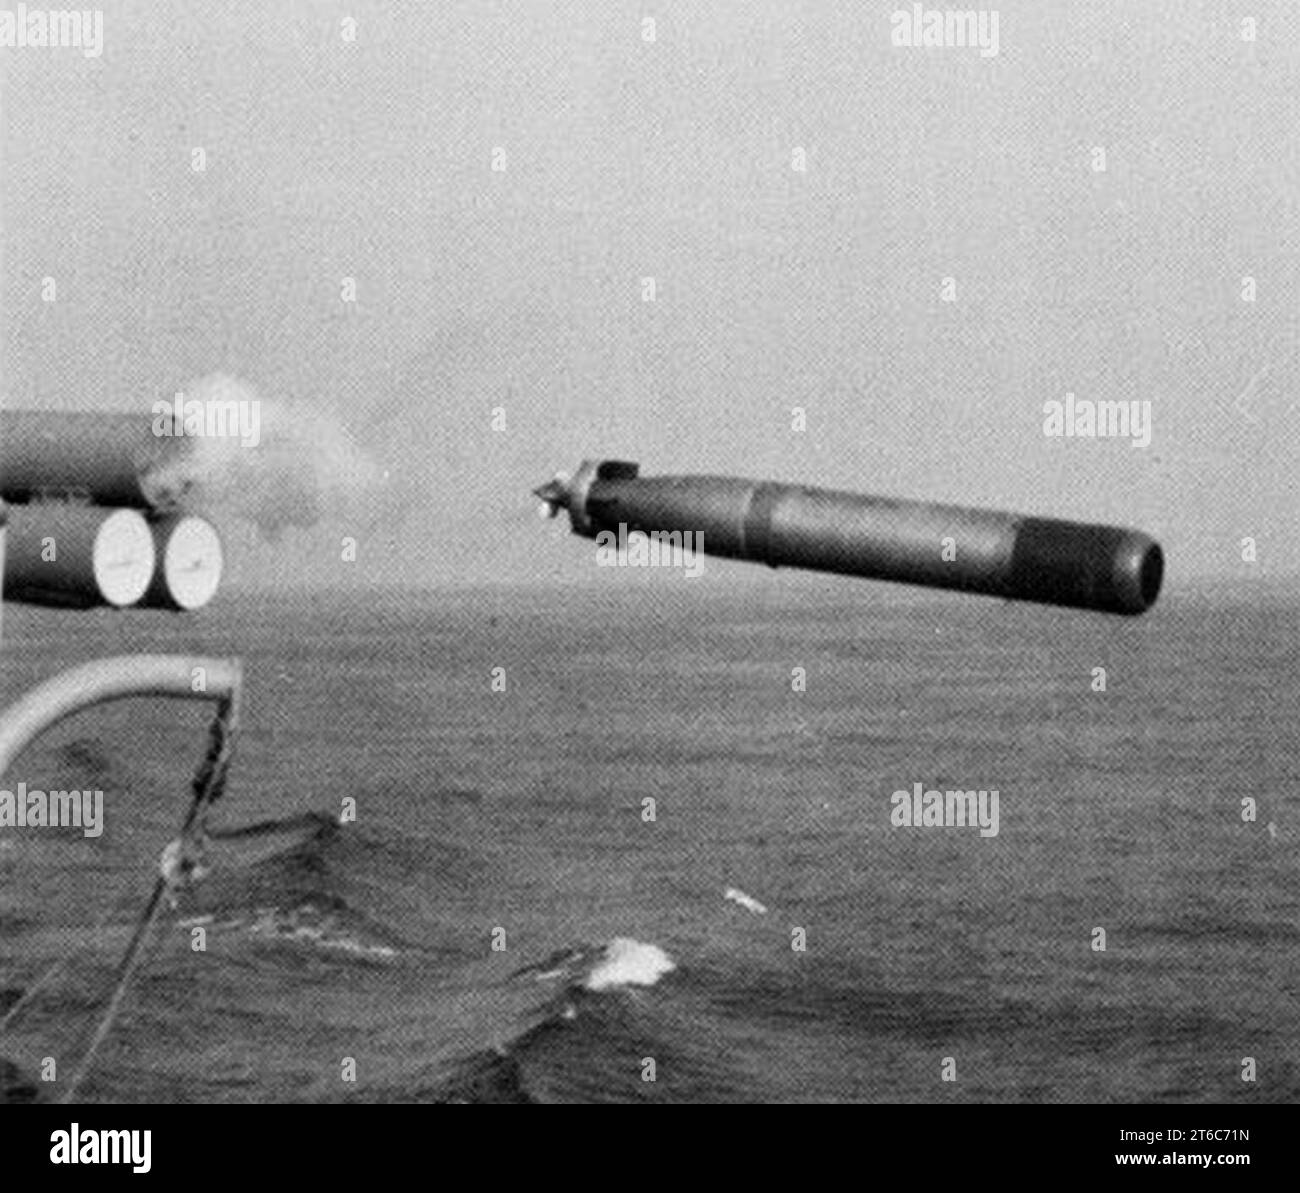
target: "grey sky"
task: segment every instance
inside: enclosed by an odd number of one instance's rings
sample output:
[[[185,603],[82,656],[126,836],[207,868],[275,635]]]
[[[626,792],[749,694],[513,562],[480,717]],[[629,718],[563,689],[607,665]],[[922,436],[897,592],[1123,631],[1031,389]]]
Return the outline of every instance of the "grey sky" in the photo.
[[[388,478],[388,493],[333,505],[320,524],[264,543],[249,526],[225,527],[240,581],[403,582],[592,578],[592,547],[536,520],[529,489],[590,454],[638,459],[645,472],[720,471],[1139,526],[1164,542],[1170,576],[1250,576],[1239,541],[1255,537],[1263,575],[1300,573],[1299,159],[1300,55],[1294,4],[1253,2],[1230,17],[1219,3],[1000,3],[1000,54],[891,46],[890,4],[764,3],[224,3],[217,12],[174,0],[104,5],[104,54],[0,48],[0,397],[7,405],[144,410],[201,375],[223,370],[272,398],[316,409],[344,423]],[[1042,403],[1070,391],[1081,399],[1151,401],[1152,444],[1044,437]],[[359,564],[338,562],[340,535],[359,534]],[[1241,41],[1240,14],[1259,19],[1258,42]],[[807,409],[808,433],[791,433],[791,407]],[[1258,301],[1242,302],[1242,277],[1257,279]],[[357,302],[341,301],[342,277],[356,278]],[[57,279],[57,302],[40,301],[45,276]],[[356,43],[342,39],[341,17],[356,18]],[[956,279],[956,302],[940,301],[943,278]],[[641,40],[644,16],[656,18],[656,41]],[[791,169],[794,148],[806,149],[807,172]],[[505,407],[507,431],[490,427],[495,406]]]

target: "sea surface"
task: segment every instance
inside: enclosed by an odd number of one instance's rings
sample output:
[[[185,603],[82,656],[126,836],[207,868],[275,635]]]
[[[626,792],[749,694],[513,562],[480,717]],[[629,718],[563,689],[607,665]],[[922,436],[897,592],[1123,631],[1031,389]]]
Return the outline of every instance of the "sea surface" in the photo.
[[[0,700],[88,658],[138,651],[240,656],[247,695],[228,786],[214,812],[209,874],[169,908],[78,1091],[84,1101],[476,1101],[1298,1102],[1300,1085],[1300,596],[1287,585],[1172,587],[1148,616],[1126,619],[821,577],[757,574],[754,582],[661,575],[649,586],[621,573],[606,586],[226,597],[195,616],[4,610]],[[92,840],[75,828],[0,828],[0,1013],[26,999],[0,1036],[0,1081],[9,1100],[63,1097],[112,990],[114,972],[185,810],[212,708],[184,701],[132,699],[80,713],[38,740],[0,785],[103,789],[105,830]],[[998,790],[999,830],[891,825],[891,794],[914,787]]]

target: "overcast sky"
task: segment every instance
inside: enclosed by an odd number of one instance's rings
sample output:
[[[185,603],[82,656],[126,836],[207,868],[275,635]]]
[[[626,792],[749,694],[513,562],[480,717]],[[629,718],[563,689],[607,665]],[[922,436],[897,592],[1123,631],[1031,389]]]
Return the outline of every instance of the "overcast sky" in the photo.
[[[0,48],[0,398],[6,406],[141,410],[215,370],[344,424],[386,479],[387,492],[329,505],[321,523],[264,543],[249,526],[225,527],[239,581],[447,582],[592,578],[592,548],[536,518],[531,488],[589,455],[640,460],[644,472],[715,471],[1139,526],[1164,543],[1171,577],[1247,575],[1240,540],[1255,537],[1264,575],[1300,574],[1300,149],[1300,20],[1294,3],[1132,0],[999,3],[999,53],[891,45],[891,4],[806,2],[344,3],[146,0],[105,4],[103,57],[32,48]],[[1044,401],[1076,398],[1151,402],[1151,444],[1045,437]],[[360,535],[358,565],[339,563],[339,537]],[[1236,7],[1258,19],[1258,41],[1243,42]],[[794,406],[806,408],[808,432],[791,432]],[[356,303],[342,301],[342,278],[356,278]],[[1242,302],[1243,277],[1255,278],[1257,301]],[[42,302],[44,277],[57,280],[57,300]]]

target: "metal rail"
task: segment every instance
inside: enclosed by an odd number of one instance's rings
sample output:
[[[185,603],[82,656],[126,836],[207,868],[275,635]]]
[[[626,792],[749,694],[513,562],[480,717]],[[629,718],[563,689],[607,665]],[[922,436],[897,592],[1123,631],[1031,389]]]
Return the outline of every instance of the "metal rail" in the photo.
[[[122,698],[151,695],[217,701],[217,713],[210,730],[208,751],[193,780],[191,802],[182,825],[174,872],[165,865],[138,920],[130,942],[117,967],[111,995],[61,1102],[74,1100],[120,1008],[128,984],[142,960],[168,888],[187,877],[186,862],[201,852],[205,814],[224,789],[243,689],[241,660],[197,656],[131,655],[98,660],[63,672],[40,685],[0,713],[0,777],[35,738],[63,719],[92,705]],[[5,1028],[24,1005],[63,967],[66,957],[45,974],[4,1017]],[[201,669],[202,682],[195,686]]]
[[[34,688],[0,713],[0,775],[4,774],[26,746],[52,725],[91,705],[128,697],[154,695],[185,699],[235,701],[242,685],[242,663],[237,659],[165,655],[129,655],[101,659],[67,670]],[[199,668],[203,671],[203,690],[194,690]]]

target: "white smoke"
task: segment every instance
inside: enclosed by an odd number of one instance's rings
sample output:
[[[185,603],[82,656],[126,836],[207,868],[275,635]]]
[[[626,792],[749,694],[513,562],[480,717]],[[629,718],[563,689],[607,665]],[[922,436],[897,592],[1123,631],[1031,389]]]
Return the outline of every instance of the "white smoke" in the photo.
[[[250,384],[218,372],[195,381],[183,391],[186,403],[248,404],[228,408],[255,411],[260,424],[256,442],[246,442],[238,435],[184,435],[182,449],[146,478],[152,491],[177,494],[183,506],[219,519],[237,518],[253,524],[273,541],[289,527],[310,528],[328,514],[362,517],[382,487],[380,472],[342,424],[328,412],[306,403],[262,398]]]

